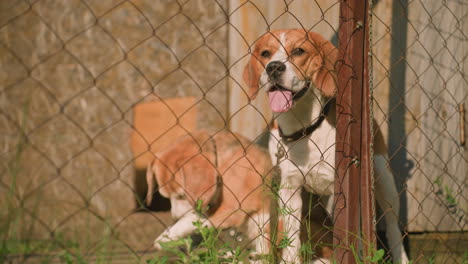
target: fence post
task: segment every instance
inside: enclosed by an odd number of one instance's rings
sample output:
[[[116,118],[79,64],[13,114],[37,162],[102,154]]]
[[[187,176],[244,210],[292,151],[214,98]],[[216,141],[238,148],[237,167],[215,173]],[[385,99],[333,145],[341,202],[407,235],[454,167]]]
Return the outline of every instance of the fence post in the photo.
[[[370,149],[371,143],[369,110],[368,45],[368,15],[369,5],[368,0],[341,0],[340,7],[339,48],[339,58],[337,68],[338,83],[337,104],[336,162],[337,174],[335,184],[334,233],[335,255],[335,261],[345,264],[355,263],[355,253],[360,255],[360,247],[366,257],[375,245],[372,203],[372,182],[370,170]]]

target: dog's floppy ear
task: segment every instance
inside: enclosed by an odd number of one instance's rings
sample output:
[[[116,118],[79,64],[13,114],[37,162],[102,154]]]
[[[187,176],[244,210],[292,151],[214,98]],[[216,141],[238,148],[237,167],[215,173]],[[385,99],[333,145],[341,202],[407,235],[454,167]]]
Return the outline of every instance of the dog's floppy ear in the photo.
[[[187,161],[190,156],[195,156],[194,151],[187,151],[193,144],[196,144],[190,136],[179,138],[179,139],[165,150],[155,154],[155,159],[148,165],[146,179],[148,187],[146,202],[148,206],[151,204],[152,196],[157,183],[158,190],[163,197],[170,198],[172,192],[176,192],[181,188],[183,188],[183,183],[181,173],[182,175],[182,166]]]
[[[254,99],[255,98],[257,94],[259,89],[259,85],[260,71],[258,67],[261,65],[256,56],[255,56],[253,52],[250,57],[249,61],[247,64],[244,68],[243,74],[243,78],[248,87],[248,89],[247,93],[250,99]]]
[[[313,42],[318,51],[318,55],[312,59],[318,60],[317,64],[322,66],[312,75],[312,80],[316,87],[321,90],[324,95],[328,97],[334,97],[337,91],[337,83],[336,72],[335,68],[338,55],[338,51],[336,47],[334,47],[332,43],[326,40],[320,35],[313,32],[308,32],[309,40]]]
[[[213,145],[207,132],[202,132],[193,134],[193,137],[188,137],[175,146],[175,153],[179,154],[178,167],[178,173],[176,173],[176,182],[181,185],[190,204],[196,208],[198,201],[201,201],[202,208],[197,208],[205,210],[216,191],[216,176],[215,159]]]
[[[152,167],[159,185],[159,190],[162,196],[169,198],[172,192],[178,192],[182,189],[191,205],[196,207],[198,199],[202,201],[202,208],[205,209],[216,191],[217,187],[216,170],[214,164],[215,157],[209,139],[208,133],[204,132],[198,132],[183,138],[174,143],[170,148],[163,152],[156,155],[157,156]],[[151,182],[152,175],[147,175],[148,186]]]
[[[170,192],[174,191],[171,184],[171,180],[173,179],[173,174],[171,171],[170,166],[171,160],[162,160],[157,158],[148,165],[146,177],[148,187],[146,201],[146,205],[150,206],[152,201],[153,193],[155,190],[157,184],[158,186],[158,190],[163,197],[169,198]]]
[[[150,162],[147,167],[146,175],[147,187],[147,195],[145,201],[145,202],[148,207],[151,206],[152,203],[153,193],[156,186],[156,181],[155,176],[153,170],[153,162]]]
[[[183,166],[182,175],[184,184],[183,184],[188,201],[195,207],[200,206],[203,212],[211,206],[209,204],[217,191],[217,174],[214,165],[208,158],[208,153],[203,153],[195,156]]]

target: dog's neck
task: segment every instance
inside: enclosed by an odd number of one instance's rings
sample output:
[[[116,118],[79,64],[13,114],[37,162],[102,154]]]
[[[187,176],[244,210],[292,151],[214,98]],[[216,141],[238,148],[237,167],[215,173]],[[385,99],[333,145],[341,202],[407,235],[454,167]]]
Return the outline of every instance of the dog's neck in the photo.
[[[327,99],[322,95],[315,88],[310,88],[303,97],[300,98],[289,111],[281,113],[275,113],[274,115],[275,121],[276,119],[281,130],[284,135],[289,135],[306,128],[310,126],[317,121],[322,113],[323,108],[327,102]],[[329,122],[328,115],[326,121]]]

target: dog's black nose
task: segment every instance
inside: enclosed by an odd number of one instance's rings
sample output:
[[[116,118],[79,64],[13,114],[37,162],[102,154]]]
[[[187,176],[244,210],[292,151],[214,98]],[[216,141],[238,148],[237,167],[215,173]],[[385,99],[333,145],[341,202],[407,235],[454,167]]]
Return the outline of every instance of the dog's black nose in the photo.
[[[277,76],[278,75],[286,70],[286,66],[283,62],[279,61],[273,61],[269,63],[268,62],[266,69],[267,74],[271,76],[273,75]]]

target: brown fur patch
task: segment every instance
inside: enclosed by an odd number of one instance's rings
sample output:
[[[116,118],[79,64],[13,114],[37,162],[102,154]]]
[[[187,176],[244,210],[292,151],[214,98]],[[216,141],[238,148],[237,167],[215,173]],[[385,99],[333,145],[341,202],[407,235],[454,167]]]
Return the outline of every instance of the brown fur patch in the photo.
[[[320,91],[327,97],[334,97],[336,90],[336,75],[335,66],[338,54],[337,50],[332,44],[317,33],[304,31],[303,29],[288,29],[286,30],[276,30],[267,33],[257,41],[248,63],[245,67],[243,77],[249,88],[249,97],[254,98],[258,92],[260,76],[266,65],[270,62],[270,58],[266,58],[261,56],[262,51],[267,50],[272,54],[278,51],[281,47],[280,38],[281,34],[286,34],[286,42],[283,47],[289,55],[289,61],[295,66],[294,69],[298,77],[303,80],[306,79],[311,80]],[[304,55],[298,56],[291,56],[292,51],[297,48],[301,48],[305,51]]]
[[[230,227],[242,225],[248,215],[269,207],[269,198],[264,186],[264,181],[268,181],[272,167],[269,156],[266,152],[240,135],[224,131],[217,133],[210,140],[210,135],[205,130],[182,138],[175,143],[167,150],[156,154],[157,158],[152,165],[152,170],[155,174],[162,195],[167,197],[181,189],[185,192],[190,203],[195,207],[197,200],[202,200],[205,207],[216,191],[216,177],[219,173],[223,181],[221,202],[218,208],[209,218],[216,227]],[[216,142],[216,155],[213,148],[212,139]]]

